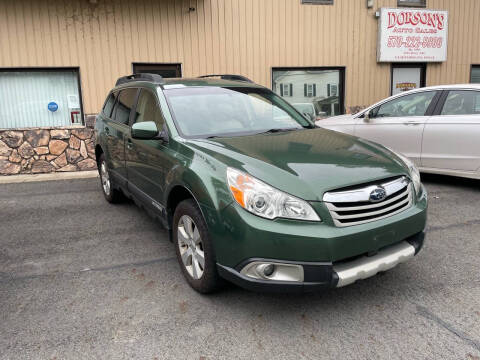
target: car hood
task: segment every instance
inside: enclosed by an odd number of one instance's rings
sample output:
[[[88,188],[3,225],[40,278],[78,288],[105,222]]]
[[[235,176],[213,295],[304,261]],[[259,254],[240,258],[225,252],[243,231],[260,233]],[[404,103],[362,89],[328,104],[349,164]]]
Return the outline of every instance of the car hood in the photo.
[[[344,124],[342,125],[349,124],[353,124],[355,119],[353,114],[346,114],[344,115],[335,116],[316,121],[315,124],[320,127],[324,126],[335,125]]]
[[[322,201],[323,193],[327,191],[408,173],[402,161],[391,152],[380,145],[352,136],[318,128],[279,133],[223,138],[189,140],[186,144],[213,157],[225,165],[245,171],[259,179],[283,191],[304,199],[314,201]]]

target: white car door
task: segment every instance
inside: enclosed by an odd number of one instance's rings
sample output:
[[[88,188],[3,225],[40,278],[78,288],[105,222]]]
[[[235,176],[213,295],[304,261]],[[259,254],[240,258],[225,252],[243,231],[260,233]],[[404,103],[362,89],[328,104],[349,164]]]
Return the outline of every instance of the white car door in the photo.
[[[423,130],[426,122],[429,117],[427,114],[435,104],[431,102],[436,98],[437,91],[432,90],[417,92],[395,98],[385,102],[373,108],[369,112],[369,117],[359,117],[355,127],[355,135],[379,143],[403,154],[413,160],[416,164],[420,165]]]
[[[439,114],[431,117],[426,123],[423,139],[423,145],[421,165],[424,168],[431,168],[464,171],[473,171],[480,170],[480,91],[470,90],[449,90],[444,104]]]

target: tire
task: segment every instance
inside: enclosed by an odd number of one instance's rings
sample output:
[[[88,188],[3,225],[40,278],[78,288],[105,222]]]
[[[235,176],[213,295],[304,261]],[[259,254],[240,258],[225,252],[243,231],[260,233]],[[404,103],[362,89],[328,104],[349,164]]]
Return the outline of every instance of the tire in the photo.
[[[213,246],[208,231],[206,223],[197,205],[193,199],[187,199],[178,204],[175,210],[173,220],[173,240],[178,261],[183,274],[190,286],[195,290],[204,294],[213,292],[219,289],[222,283],[216,268],[216,261]]]
[[[102,191],[106,200],[111,203],[117,203],[123,201],[123,194],[118,190],[114,188],[111,179],[110,175],[105,158],[103,152],[99,157],[97,162],[101,185]]]

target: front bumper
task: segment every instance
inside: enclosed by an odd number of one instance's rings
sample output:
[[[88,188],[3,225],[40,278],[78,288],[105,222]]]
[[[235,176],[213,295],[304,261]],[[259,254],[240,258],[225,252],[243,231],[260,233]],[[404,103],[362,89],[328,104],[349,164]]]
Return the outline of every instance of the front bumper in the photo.
[[[321,262],[296,262],[292,261],[288,262],[269,259],[263,259],[253,258],[243,262],[235,268],[232,268],[218,264],[217,265],[219,273],[222,277],[246,289],[254,291],[279,292],[301,292],[323,290],[330,288],[340,287],[348,285],[358,280],[367,278],[373,276],[379,272],[385,271],[394,267],[398,264],[404,262],[413,257],[419,252],[423,245],[425,233],[422,231],[398,243],[380,249],[375,255],[369,256],[364,255],[345,261],[335,263]],[[259,279],[254,279],[241,273],[242,268],[252,262],[260,260],[275,263],[287,263],[303,266],[304,281],[300,282],[294,281],[279,281]]]

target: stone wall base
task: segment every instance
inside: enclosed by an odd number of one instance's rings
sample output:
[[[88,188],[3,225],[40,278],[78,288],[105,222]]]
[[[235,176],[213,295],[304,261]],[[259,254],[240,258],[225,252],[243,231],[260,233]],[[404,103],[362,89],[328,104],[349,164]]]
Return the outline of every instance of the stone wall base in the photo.
[[[94,132],[92,128],[74,126],[72,127],[18,129],[0,130],[0,175],[78,171],[96,169]]]

